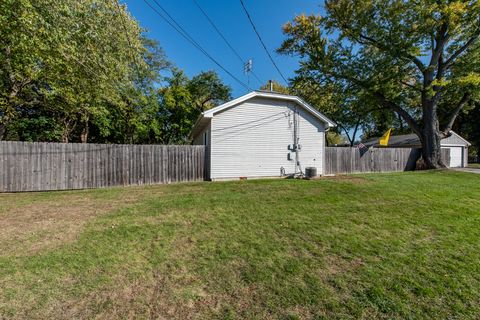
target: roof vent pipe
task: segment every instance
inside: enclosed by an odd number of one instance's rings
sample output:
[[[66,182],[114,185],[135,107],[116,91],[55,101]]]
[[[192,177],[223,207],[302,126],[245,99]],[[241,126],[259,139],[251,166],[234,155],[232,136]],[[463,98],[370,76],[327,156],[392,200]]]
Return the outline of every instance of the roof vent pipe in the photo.
[[[273,92],[273,81],[271,80],[269,80],[269,83],[270,91]]]

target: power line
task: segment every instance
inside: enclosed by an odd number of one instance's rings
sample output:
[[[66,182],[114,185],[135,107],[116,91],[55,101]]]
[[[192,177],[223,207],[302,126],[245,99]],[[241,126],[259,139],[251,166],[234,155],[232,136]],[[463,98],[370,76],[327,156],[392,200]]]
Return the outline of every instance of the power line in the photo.
[[[168,12],[157,0],[152,0],[170,19],[177,28],[173,28],[178,32],[186,39],[206,56],[219,67],[223,70],[235,80],[244,87],[248,90],[252,90],[249,86],[235,76],[229,71],[224,67],[205,50],[186,30],[171,16]],[[163,15],[159,15],[167,22],[173,27],[172,23],[170,23]],[[156,9],[154,11],[158,13]]]
[[[120,16],[121,21],[122,19],[122,24],[124,31],[125,35],[129,48],[130,59],[131,59],[134,65],[134,68],[137,73],[137,76],[141,75],[140,74],[138,67],[135,49],[134,49],[130,40],[130,36],[129,36],[126,24],[125,17],[121,9],[119,2],[119,0],[114,0],[115,3],[117,8],[118,13]]]
[[[213,21],[206,12],[200,5],[196,0],[192,0],[195,4],[203,14],[215,30],[220,36],[231,50],[237,57],[242,63],[244,66],[245,62],[240,55],[231,44],[219,29]],[[250,71],[254,76],[256,79],[261,85],[261,81],[256,74],[252,71]]]
[[[286,84],[288,84],[288,82],[273,59],[273,58],[267,48],[258,31],[249,13],[244,4],[243,0],[240,0],[240,2],[255,32],[264,49],[266,52],[272,63]]]
[[[159,11],[151,4],[147,0],[143,0],[152,10],[172,27],[176,31],[184,38],[189,42],[226,73],[241,85],[248,90],[251,91],[251,89],[249,86],[239,79],[224,67],[215,59],[192,37],[188,33],[163,7],[157,0],[152,0],[168,17],[168,18],[163,14]]]
[[[218,28],[208,15],[199,4],[196,0],[193,0],[193,1],[210,23],[217,32],[225,42],[227,45],[238,58],[243,64],[244,62],[244,61],[237,51],[233,48],[233,47]]]

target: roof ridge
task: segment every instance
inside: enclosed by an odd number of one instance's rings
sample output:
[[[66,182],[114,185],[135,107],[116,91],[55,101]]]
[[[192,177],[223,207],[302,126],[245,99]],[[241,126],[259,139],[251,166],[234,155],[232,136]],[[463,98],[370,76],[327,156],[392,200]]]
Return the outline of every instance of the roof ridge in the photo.
[[[211,109],[205,111],[200,115],[202,116],[210,118],[216,113],[223,110],[231,107],[242,102],[258,96],[262,97],[275,97],[279,98],[288,97],[289,100],[294,100],[300,105],[325,123],[330,127],[336,126],[336,123],[330,119],[322,113],[311,106],[300,97],[286,94],[268,91],[262,91],[256,90],[248,93],[235,99],[229,101],[223,104]]]

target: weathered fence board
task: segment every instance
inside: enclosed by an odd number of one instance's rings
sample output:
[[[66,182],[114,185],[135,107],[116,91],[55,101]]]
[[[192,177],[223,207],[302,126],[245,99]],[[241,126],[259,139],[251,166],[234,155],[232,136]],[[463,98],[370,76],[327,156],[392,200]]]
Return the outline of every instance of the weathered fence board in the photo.
[[[178,146],[142,145],[74,144],[3,141],[0,144],[0,192],[38,191],[95,188],[123,185],[159,184],[164,183],[190,181],[203,181],[205,176],[205,146],[182,145]]]
[[[367,150],[362,150],[358,148],[334,147],[325,147],[325,174],[359,173],[364,172],[384,172],[407,171],[415,169],[416,160],[420,157],[421,149],[399,148],[371,148]],[[449,149],[442,149],[442,158],[449,164],[450,162],[450,154]]]

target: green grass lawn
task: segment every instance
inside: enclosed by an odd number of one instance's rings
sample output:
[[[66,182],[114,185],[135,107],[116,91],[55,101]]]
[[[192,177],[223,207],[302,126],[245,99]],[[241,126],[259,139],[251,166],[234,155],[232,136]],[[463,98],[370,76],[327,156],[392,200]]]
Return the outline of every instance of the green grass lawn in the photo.
[[[267,180],[185,184],[63,192],[0,195],[0,318],[71,318],[234,319],[476,319],[480,313],[480,175],[445,171],[360,175],[314,180]]]
[[[480,163],[469,163],[468,166],[470,168],[475,168],[480,169]]]

